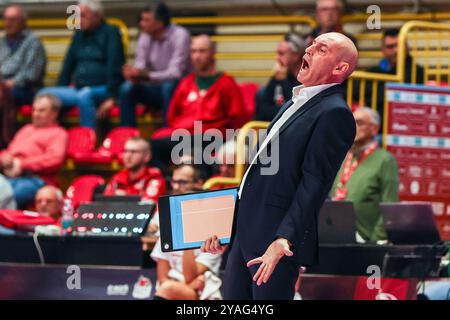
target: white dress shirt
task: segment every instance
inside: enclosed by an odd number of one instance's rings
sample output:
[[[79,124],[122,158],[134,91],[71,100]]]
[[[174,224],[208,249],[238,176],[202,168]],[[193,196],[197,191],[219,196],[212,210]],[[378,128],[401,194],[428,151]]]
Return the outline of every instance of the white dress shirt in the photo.
[[[264,140],[250,164],[245,173],[241,182],[238,194],[241,199],[242,190],[245,183],[246,178],[251,167],[256,161],[262,150],[264,150],[267,145],[276,134],[278,134],[279,130],[286,122],[289,118],[293,115],[306,103],[313,97],[326,89],[338,84],[339,83],[329,83],[331,84],[326,84],[308,87],[305,87],[302,85],[294,87],[292,91],[293,92],[292,97],[293,104],[285,110],[281,116],[274,124],[269,133]]]

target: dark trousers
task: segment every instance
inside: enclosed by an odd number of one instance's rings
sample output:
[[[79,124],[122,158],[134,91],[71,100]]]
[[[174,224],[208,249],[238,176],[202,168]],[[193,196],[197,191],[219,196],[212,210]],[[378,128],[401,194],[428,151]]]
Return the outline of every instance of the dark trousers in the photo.
[[[254,265],[249,268],[246,266],[247,262],[256,257],[245,254],[239,244],[238,239],[235,239],[232,246],[229,254],[225,271],[224,284],[224,299],[229,300],[286,300],[292,300],[295,293],[295,286],[299,273],[299,268],[293,261],[282,258],[279,262],[267,283],[258,286],[252,279],[254,275],[257,271],[260,265]]]

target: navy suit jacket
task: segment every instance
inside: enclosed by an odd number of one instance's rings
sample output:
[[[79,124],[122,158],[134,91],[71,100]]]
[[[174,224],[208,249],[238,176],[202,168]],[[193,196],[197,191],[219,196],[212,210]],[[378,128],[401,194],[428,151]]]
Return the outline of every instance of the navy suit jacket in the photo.
[[[265,166],[258,161],[252,166],[248,174],[237,209],[232,241],[237,241],[247,259],[262,255],[270,244],[278,237],[287,238],[292,244],[293,257],[282,257],[291,260],[296,264],[307,266],[317,262],[318,252],[318,214],[331,188],[336,175],[347,153],[354,141],[356,129],[353,114],[347,105],[340,85],[335,85],[314,96],[292,115],[279,130],[279,164],[278,173],[271,175],[263,175],[261,169]],[[269,130],[287,108],[293,103],[289,100],[281,109],[269,126]],[[274,148],[269,144],[269,155]]]

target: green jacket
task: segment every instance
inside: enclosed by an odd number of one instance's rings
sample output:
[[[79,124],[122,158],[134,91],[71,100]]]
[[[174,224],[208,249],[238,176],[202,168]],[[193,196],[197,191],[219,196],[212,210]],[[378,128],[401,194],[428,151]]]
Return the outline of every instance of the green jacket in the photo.
[[[387,238],[379,208],[379,203],[384,202],[394,202],[398,201],[398,190],[399,180],[397,163],[394,157],[390,153],[383,149],[379,148],[362,162],[352,175],[346,186],[348,191],[347,200],[353,202],[356,216],[356,225],[358,233],[366,240],[376,241],[377,240],[384,240]],[[340,178],[342,171],[342,167],[338,173],[331,192],[331,196],[334,197]]]
[[[58,83],[59,86],[67,86],[74,81],[76,88],[81,88],[87,86],[94,86],[107,85],[109,97],[117,97],[119,88],[123,80],[122,75],[122,67],[125,61],[124,54],[124,50],[119,29],[115,27],[102,22],[100,26],[94,30],[90,31],[85,31],[77,30],[74,35],[65,57],[63,66]]]

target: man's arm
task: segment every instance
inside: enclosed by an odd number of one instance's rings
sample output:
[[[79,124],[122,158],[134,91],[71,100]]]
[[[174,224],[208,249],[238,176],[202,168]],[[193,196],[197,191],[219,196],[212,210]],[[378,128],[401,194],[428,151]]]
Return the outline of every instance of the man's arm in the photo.
[[[169,62],[168,66],[165,70],[155,71],[151,71],[148,75],[150,80],[155,81],[162,81],[179,79],[183,76],[183,72],[185,72],[186,67],[189,62],[190,48],[190,37],[188,33],[181,33],[173,40],[175,44],[172,56]]]
[[[121,36],[120,32],[117,28],[113,27],[109,32],[107,52],[108,52],[107,59],[107,84],[109,97],[114,98],[118,96],[118,91],[121,84],[123,80],[122,75],[122,67],[125,61],[124,54],[124,50]]]
[[[23,62],[21,67],[18,73],[13,77],[14,85],[23,86],[29,83],[36,83],[42,80],[42,78],[45,72],[46,60],[46,55],[44,47],[38,39],[33,39],[28,48]]]
[[[352,144],[354,140],[356,128],[354,118],[350,109],[340,108],[335,108],[320,116],[317,122],[306,149],[302,170],[302,178],[296,191],[292,203],[278,229],[275,237],[286,239],[291,242],[294,248],[301,247],[303,240],[307,235],[307,229],[326,198],[327,194],[345,156]]]
[[[157,263],[157,280],[159,281],[160,285],[164,282],[169,279],[168,275],[170,270],[170,265],[168,261],[163,259],[159,259]]]
[[[185,283],[189,284],[190,283],[200,275],[207,271],[208,269],[209,268],[204,265],[196,262],[196,258],[194,252],[194,250],[186,250],[183,254],[183,272],[185,280]]]
[[[58,81],[58,86],[67,86],[71,84],[72,78],[73,73],[76,67],[76,43],[78,40],[78,33],[75,33],[75,34],[72,39],[71,43],[67,52],[65,56],[63,65]]]

